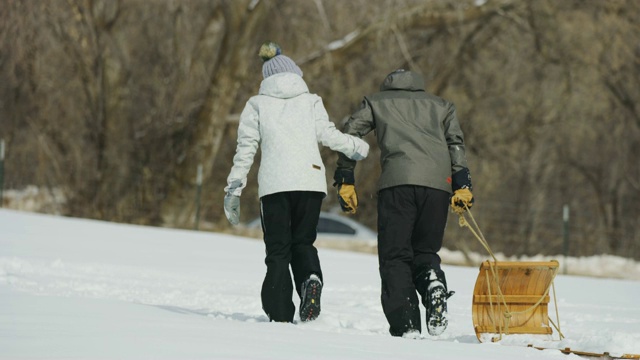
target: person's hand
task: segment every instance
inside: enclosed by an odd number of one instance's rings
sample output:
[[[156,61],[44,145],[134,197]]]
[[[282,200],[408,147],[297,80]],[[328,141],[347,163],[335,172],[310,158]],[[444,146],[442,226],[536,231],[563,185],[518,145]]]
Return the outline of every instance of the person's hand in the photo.
[[[343,212],[347,212],[355,215],[358,204],[358,201],[355,186],[354,170],[347,168],[337,168],[334,174],[334,185],[337,189],[337,195],[339,203]]]
[[[472,186],[470,173],[468,168],[463,168],[452,175],[452,186],[453,194],[450,199],[450,203],[452,210],[458,214],[461,214],[473,205],[474,200],[472,192],[473,187]]]
[[[338,200],[341,207],[342,211],[350,213],[355,214],[357,209],[358,203],[357,195],[354,184],[339,184],[337,187],[338,196]]]
[[[224,209],[225,215],[230,223],[233,225],[238,225],[240,216],[240,197],[235,195],[227,194],[224,199]]]
[[[473,195],[470,189],[465,187],[457,190],[454,193],[451,197],[451,206],[454,212],[460,214],[464,212],[473,205],[474,201]]]

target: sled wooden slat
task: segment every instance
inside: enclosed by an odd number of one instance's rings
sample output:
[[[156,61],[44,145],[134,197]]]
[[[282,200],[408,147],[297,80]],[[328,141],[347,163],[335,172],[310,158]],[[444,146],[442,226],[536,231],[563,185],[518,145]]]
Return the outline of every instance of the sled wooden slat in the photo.
[[[552,334],[552,329],[549,327],[530,327],[509,327],[509,334],[543,334],[548,335]],[[492,334],[497,333],[492,326],[477,326],[476,329],[476,333],[488,333]]]
[[[532,305],[536,303],[540,298],[540,296],[522,295],[504,295],[506,302],[510,304],[528,304]],[[497,295],[474,295],[474,304],[487,303],[497,303],[500,301],[501,297]],[[544,303],[549,303],[549,297],[548,295],[543,298]]]
[[[494,262],[486,261],[481,264],[479,274],[475,284],[472,308],[473,325],[478,339],[482,341],[482,334],[551,334],[553,329],[549,326],[548,309],[550,298],[547,292],[558,270],[559,264],[556,260],[541,262]]]

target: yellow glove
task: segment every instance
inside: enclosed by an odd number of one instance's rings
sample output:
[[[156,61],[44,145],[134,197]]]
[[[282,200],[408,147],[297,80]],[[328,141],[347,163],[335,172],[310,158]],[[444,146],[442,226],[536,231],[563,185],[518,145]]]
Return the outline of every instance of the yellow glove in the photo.
[[[355,215],[358,204],[357,194],[356,193],[354,184],[339,184],[338,187],[338,199],[341,207],[344,212],[348,212]]]
[[[471,208],[474,201],[473,196],[469,188],[462,188],[455,191],[451,198],[451,206],[454,212],[460,214],[467,210],[465,208]]]

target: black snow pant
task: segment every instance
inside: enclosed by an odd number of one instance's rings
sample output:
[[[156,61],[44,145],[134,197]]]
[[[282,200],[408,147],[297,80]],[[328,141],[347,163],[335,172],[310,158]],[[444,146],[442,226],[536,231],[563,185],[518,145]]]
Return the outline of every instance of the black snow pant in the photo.
[[[378,195],[378,244],[379,266],[382,287],[381,296],[382,307],[390,326],[390,333],[395,336],[400,336],[411,330],[421,331],[421,318],[416,289],[426,289],[424,276],[416,280],[417,275],[424,274],[427,269],[432,268],[442,274],[438,252],[441,248],[448,215],[449,193],[441,190],[416,185],[402,185],[381,190]]]
[[[321,204],[325,194],[320,192],[294,191],[266,195],[261,198],[261,215],[266,251],[265,261],[267,269],[261,292],[262,306],[271,321],[286,322],[293,322],[295,307],[292,299],[293,289],[289,265],[293,273],[296,290],[300,298],[302,283],[312,274],[316,274],[323,281],[317,250],[313,245],[316,239]]]

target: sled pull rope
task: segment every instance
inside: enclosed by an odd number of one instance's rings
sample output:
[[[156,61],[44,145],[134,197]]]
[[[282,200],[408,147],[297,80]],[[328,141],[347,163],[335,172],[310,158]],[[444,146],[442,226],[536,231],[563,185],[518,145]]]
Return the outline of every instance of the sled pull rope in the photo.
[[[494,260],[493,264],[489,263],[493,279],[496,285],[499,301],[497,305],[504,305],[505,310],[503,315],[505,319],[505,334],[509,334],[509,324],[513,314],[520,314],[529,312],[538,307],[546,296],[548,296],[550,288],[553,287],[554,308],[556,312],[557,326],[549,317],[549,321],[558,332],[560,339],[565,338],[560,328],[560,323],[555,288],[554,280],[557,273],[557,268],[553,273],[552,279],[549,286],[546,289],[544,293],[536,303],[530,307],[524,310],[516,312],[511,312],[508,306],[504,295],[499,285],[500,284],[496,269],[496,265],[498,261],[481,231],[468,206],[465,203],[465,209],[473,222],[473,226],[467,221],[464,215],[464,210],[460,211],[453,210],[459,215],[459,223],[460,227],[467,227],[473,234]],[[495,319],[490,315],[490,319],[493,324],[494,329],[499,329],[500,341],[502,337],[502,327],[496,327]],[[487,283],[489,295],[493,295],[491,289],[487,273]],[[490,300],[490,307],[493,308],[493,304]]]

